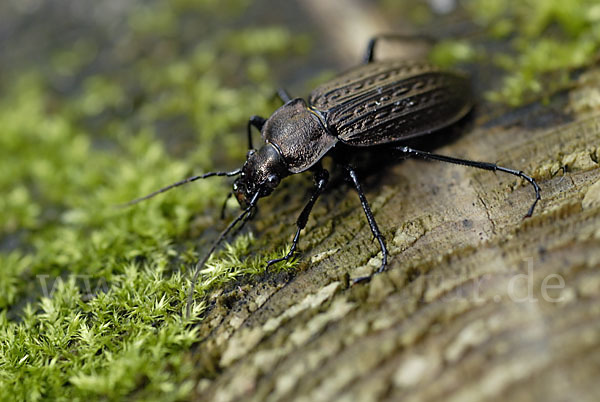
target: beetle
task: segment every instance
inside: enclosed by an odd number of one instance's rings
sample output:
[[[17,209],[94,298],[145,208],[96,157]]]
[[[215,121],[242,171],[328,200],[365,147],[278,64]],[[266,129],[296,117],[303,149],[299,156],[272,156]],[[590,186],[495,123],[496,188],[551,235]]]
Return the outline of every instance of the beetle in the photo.
[[[236,177],[232,192],[243,210],[221,233],[213,243],[209,251],[196,265],[188,301],[188,317],[193,294],[193,289],[201,268],[223,240],[237,224],[242,225],[252,217],[259,199],[270,195],[285,177],[308,171],[313,171],[315,187],[313,193],[297,218],[296,229],[289,252],[283,257],[269,261],[267,266],[292,258],[296,250],[301,230],[305,227],[314,204],[327,186],[329,174],[320,164],[324,156],[331,155],[345,170],[358,195],[370,229],[381,249],[382,261],[375,273],[383,272],[387,264],[388,254],[386,243],[368,203],[355,169],[349,161],[348,155],[374,146],[385,146],[409,156],[457,164],[493,171],[501,171],[524,179],[534,187],[535,198],[525,217],[531,216],[540,197],[540,188],[534,179],[523,172],[491,163],[461,159],[427,152],[400,145],[401,141],[430,134],[456,122],[468,114],[473,105],[468,77],[460,73],[441,69],[423,60],[396,60],[374,61],[374,51],[377,41],[391,36],[382,34],[370,40],[362,65],[348,71],[314,89],[306,100],[292,97],[283,89],[277,93],[284,103],[267,119],[254,115],[248,120],[247,130],[249,151],[245,162],[241,168],[228,172],[212,172],[182,180],[129,203],[135,203],[186,183],[214,176]],[[264,145],[256,150],[252,143],[252,127],[260,130]],[[371,276],[354,279],[354,283],[370,280]],[[343,152],[332,152],[336,148],[343,148]]]

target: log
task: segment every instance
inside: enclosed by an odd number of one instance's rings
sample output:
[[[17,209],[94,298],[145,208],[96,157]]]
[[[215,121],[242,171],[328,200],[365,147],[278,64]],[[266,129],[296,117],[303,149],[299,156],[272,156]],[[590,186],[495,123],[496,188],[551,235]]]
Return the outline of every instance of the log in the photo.
[[[531,173],[541,186],[542,199],[531,218],[523,218],[534,197],[532,187],[513,176],[435,162],[409,160],[386,167],[364,178],[367,195],[391,253],[388,270],[366,284],[351,285],[351,278],[370,272],[380,264],[380,251],[370,232],[355,192],[344,185],[334,185],[317,205],[300,242],[301,258],[298,266],[289,272],[252,279],[225,294],[214,295],[215,306],[201,325],[202,340],[194,352],[202,379],[196,389],[196,397],[218,401],[249,400],[406,400],[423,401],[516,400],[597,400],[600,396],[597,379],[600,356],[600,168],[600,113],[596,107],[581,107],[581,99],[600,91],[598,67],[588,70],[569,91],[554,95],[548,103],[534,103],[491,118],[489,112],[475,113],[459,138],[435,151],[442,154],[497,163]],[[254,228],[263,237],[275,239],[291,239],[295,217],[302,205],[304,189],[311,189],[307,178],[293,177],[267,204]]]

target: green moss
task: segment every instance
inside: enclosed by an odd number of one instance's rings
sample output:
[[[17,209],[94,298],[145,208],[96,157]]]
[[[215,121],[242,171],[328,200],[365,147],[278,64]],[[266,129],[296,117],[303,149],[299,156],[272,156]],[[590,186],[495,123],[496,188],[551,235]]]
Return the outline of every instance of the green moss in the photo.
[[[438,43],[432,50],[429,56],[433,63],[441,67],[451,67],[459,63],[463,63],[473,61],[477,56],[475,49],[466,41],[450,40],[446,40]]]
[[[59,74],[66,76],[72,75],[85,66],[90,64],[97,55],[98,51],[97,45],[93,42],[83,38],[76,41],[70,49],[62,51],[59,51],[53,56],[51,61],[53,69]]]
[[[489,100],[504,102],[514,106],[518,105],[532,97],[549,94],[570,84],[569,70],[584,65],[590,61],[598,50],[598,44],[591,41],[572,40],[562,43],[549,39],[542,39],[526,46],[525,42],[516,45],[523,50],[517,59],[503,55],[499,55],[494,58],[495,62],[510,72],[504,79],[503,87],[496,91],[489,92],[487,96]]]
[[[270,113],[275,85],[267,80],[273,75],[263,57],[301,51],[307,42],[301,38],[297,41],[283,28],[254,29],[251,36],[269,40],[259,55],[247,53],[244,36],[226,35],[218,31],[184,52],[168,45],[168,37],[178,33],[180,14],[196,7],[208,10],[208,2],[175,1],[163,3],[131,17],[135,35],[151,37],[150,48],[136,49],[125,36],[109,59],[111,70],[92,68],[93,76],[86,72],[97,47],[93,39],[86,39],[69,51],[58,51],[48,70],[24,69],[7,80],[0,98],[0,193],[0,320],[0,399],[34,400],[41,399],[137,398],[144,399],[178,400],[189,394],[196,380],[189,347],[199,339],[193,324],[201,319],[209,293],[241,279],[263,273],[267,260],[283,255],[281,244],[277,253],[251,255],[251,250],[263,250],[265,245],[256,243],[251,235],[241,235],[210,259],[199,278],[192,318],[184,319],[186,293],[189,288],[189,271],[200,256],[196,249],[199,240],[210,241],[214,236],[204,234],[205,229],[224,225],[214,217],[230,184],[218,179],[202,181],[126,209],[118,205],[196,172],[239,165],[245,154],[245,124],[249,115]],[[68,75],[73,81],[68,92],[60,92],[56,83]],[[176,157],[166,149],[172,143],[185,145]],[[123,48],[139,57],[122,59]],[[245,2],[230,2],[236,13]],[[173,122],[182,122],[184,133],[178,133]],[[277,267],[284,270],[294,265],[290,262]],[[158,15],[168,7],[168,15]]]
[[[486,97],[490,100],[516,106],[533,100],[542,98],[568,85],[569,80],[568,71],[593,63],[600,47],[600,9],[596,0],[577,0],[573,1],[551,0],[470,0],[464,3],[467,10],[473,20],[488,32],[489,37],[501,39],[510,38],[511,49],[482,55],[482,60],[492,60],[507,73],[500,87],[487,93]]]

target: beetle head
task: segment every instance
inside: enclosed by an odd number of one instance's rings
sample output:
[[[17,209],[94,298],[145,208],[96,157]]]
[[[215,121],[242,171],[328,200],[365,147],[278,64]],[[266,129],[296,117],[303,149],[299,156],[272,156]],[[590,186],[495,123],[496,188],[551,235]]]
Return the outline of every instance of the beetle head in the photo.
[[[264,197],[270,195],[282,179],[289,174],[284,161],[279,152],[273,145],[268,143],[257,151],[253,150],[248,152],[247,159],[242,168],[241,174],[235,181],[233,185],[233,192],[241,207],[244,209],[248,207],[250,201],[258,191],[260,197]]]

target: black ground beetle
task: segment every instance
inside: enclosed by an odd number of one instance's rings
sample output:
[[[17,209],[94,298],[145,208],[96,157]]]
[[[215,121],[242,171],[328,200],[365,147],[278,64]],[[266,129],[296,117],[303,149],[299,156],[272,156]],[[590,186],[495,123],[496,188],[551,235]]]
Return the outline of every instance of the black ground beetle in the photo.
[[[468,78],[459,73],[442,70],[422,60],[411,61],[403,60],[374,61],[374,48],[379,39],[394,37],[393,35],[381,35],[370,40],[362,65],[348,71],[313,90],[308,99],[292,98],[282,89],[278,93],[284,104],[267,119],[252,115],[247,125],[249,149],[243,168],[228,172],[212,172],[182,180],[130,203],[135,203],[180,185],[213,176],[237,176],[232,191],[243,210],[215,240],[206,256],[197,263],[191,286],[187,311],[189,316],[194,286],[201,268],[221,242],[238,223],[242,225],[252,217],[259,198],[268,196],[286,176],[310,170],[314,173],[315,187],[312,195],[297,219],[297,228],[289,252],[284,257],[269,261],[268,266],[293,257],[301,231],[305,226],[313,206],[327,185],[329,174],[321,165],[322,158],[329,153],[344,167],[357,192],[372,233],[379,243],[382,254],[382,262],[376,273],[383,272],[387,263],[388,254],[384,238],[379,229],[354,169],[341,152],[331,152],[338,144],[360,153],[363,148],[386,144],[389,148],[407,155],[507,173],[523,178],[535,188],[535,198],[525,217],[531,216],[540,196],[540,190],[535,180],[521,171],[505,168],[492,163],[466,160],[435,154],[399,145],[400,141],[429,134],[453,123],[465,116],[473,106]],[[251,127],[259,129],[266,144],[256,151],[252,145]],[[356,279],[354,283],[371,279],[369,276]]]

